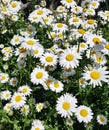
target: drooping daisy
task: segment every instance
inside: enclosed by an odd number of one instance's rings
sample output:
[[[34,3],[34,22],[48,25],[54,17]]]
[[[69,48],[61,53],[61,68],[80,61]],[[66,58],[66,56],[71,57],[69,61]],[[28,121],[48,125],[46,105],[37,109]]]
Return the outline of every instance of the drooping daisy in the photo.
[[[66,120],[66,124],[70,126],[72,126],[74,122],[73,121],[71,118],[67,118]]]
[[[12,110],[12,104],[10,103],[6,103],[8,104],[5,104],[4,108],[3,108],[7,113]]]
[[[17,92],[15,92],[11,99],[12,106],[14,109],[18,109],[22,107],[23,107],[26,102],[26,96],[25,98],[24,94]]]
[[[23,42],[22,43],[22,47],[30,50],[35,48],[39,43],[40,42],[36,39],[32,38],[27,37],[29,38],[25,38]]]
[[[67,77],[69,76],[73,76],[75,74],[75,70],[71,67],[67,68],[63,68],[63,73],[62,74]]]
[[[73,67],[71,68],[76,68],[79,64],[79,59],[81,59],[80,53],[77,53],[77,50],[74,50],[74,48],[67,48],[67,50],[66,48],[62,54],[61,54],[59,58],[60,58],[59,61],[60,65],[63,67],[68,68]]]
[[[10,45],[16,46],[14,45],[19,45],[22,41],[22,37],[18,35],[14,35],[10,42],[12,44]]]
[[[67,93],[63,95],[60,95],[62,96],[57,99],[56,109],[59,115],[60,113],[61,117],[66,117],[64,118],[68,117],[68,119],[71,115],[72,117],[73,112],[77,111],[76,110],[77,104],[77,99],[75,97],[68,93]]]
[[[76,6],[76,2],[73,0],[61,0],[61,2],[64,6],[68,8],[72,8]]]
[[[16,56],[20,55],[21,56],[26,56],[28,54],[28,50],[25,48],[21,46],[17,48],[16,47],[15,54]]]
[[[37,112],[41,112],[41,111],[44,107],[44,103],[38,103],[37,102],[36,107]]]
[[[44,69],[40,68],[36,68],[32,71],[31,76],[31,82],[34,84],[43,84],[48,78],[48,74]]]
[[[25,115],[28,115],[30,110],[29,107],[30,106],[25,104],[21,109],[21,113]]]
[[[35,35],[36,33],[36,28],[34,26],[30,25],[29,25],[26,30],[24,36],[25,34],[25,37],[31,36],[31,37]]]
[[[6,73],[0,73],[0,83],[4,83],[8,82],[9,78],[9,75]]]
[[[62,82],[57,80],[53,80],[55,81],[51,82],[49,86],[51,90],[57,93],[61,92],[62,91],[63,91],[64,86]]]
[[[91,122],[91,121],[93,117],[93,113],[91,109],[89,109],[91,108],[83,105],[80,105],[76,110],[75,114],[77,118],[77,120],[81,123],[82,122],[87,123]]]
[[[109,74],[108,76],[109,72],[109,71],[106,71],[106,67],[93,67],[90,69],[85,70],[85,72],[83,74],[83,78],[87,81],[89,81],[89,85],[90,84],[94,86],[92,87],[99,86],[97,85],[102,86],[102,82],[100,81],[106,82],[104,83],[108,83],[109,79]]]
[[[57,56],[51,52],[49,52],[51,53],[47,52],[41,56],[40,59],[41,63],[45,66],[55,66],[57,63]]]
[[[2,91],[0,94],[0,98],[3,100],[9,100],[11,97],[11,92],[8,90],[4,90],[6,91]]]
[[[21,60],[17,62],[18,68],[21,69],[26,67],[26,63],[25,60]]]
[[[10,85],[13,86],[17,86],[18,80],[16,77],[14,77],[10,79]]]
[[[37,120],[33,120],[31,129],[29,130],[44,130],[44,127],[42,123],[39,119],[35,119]]]
[[[32,89],[27,85],[22,85],[24,86],[20,86],[18,90],[18,91],[22,93],[26,96],[29,96],[31,93]]]
[[[107,119],[103,114],[99,114],[98,116],[97,114],[97,122],[101,125],[106,125],[107,123]]]

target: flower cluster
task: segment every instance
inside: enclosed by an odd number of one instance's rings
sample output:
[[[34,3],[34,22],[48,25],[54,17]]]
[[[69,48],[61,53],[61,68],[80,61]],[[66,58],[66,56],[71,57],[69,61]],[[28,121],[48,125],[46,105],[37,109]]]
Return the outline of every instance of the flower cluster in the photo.
[[[37,4],[34,0],[34,7],[26,19],[23,14],[24,13],[23,8],[24,6],[22,2],[14,0],[1,0],[0,7],[0,40],[1,38],[0,47],[0,114],[0,127],[7,130],[11,129],[18,130],[57,130],[61,129],[64,130],[77,129],[76,125],[81,124],[81,128],[91,129],[99,129],[100,125],[105,125],[108,130],[109,108],[108,94],[109,88],[109,37],[107,31],[109,28],[109,10],[104,11],[99,8],[101,0],[83,0],[80,7],[75,0],[61,0],[61,4],[54,10],[46,9],[46,3],[44,0]],[[4,127],[6,123],[8,126]]]

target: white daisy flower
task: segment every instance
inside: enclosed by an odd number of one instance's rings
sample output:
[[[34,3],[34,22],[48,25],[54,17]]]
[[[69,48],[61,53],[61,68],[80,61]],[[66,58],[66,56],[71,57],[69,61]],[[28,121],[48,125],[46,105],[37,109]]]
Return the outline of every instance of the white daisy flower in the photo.
[[[15,13],[17,13],[21,8],[21,2],[19,1],[12,1],[8,3],[8,6],[9,10]]]
[[[21,113],[25,115],[28,115],[30,111],[29,107],[30,106],[25,104],[21,109]]]
[[[31,76],[31,81],[32,83],[37,85],[38,84],[43,84],[48,78],[48,74],[44,69],[40,68],[36,68],[32,71]]]
[[[97,114],[97,122],[101,125],[107,125],[107,119],[103,114],[99,114],[98,116]]]
[[[102,82],[100,81],[106,82],[104,83],[108,83],[109,81],[109,75],[106,74],[109,74],[109,71],[106,71],[106,67],[97,67],[99,68],[95,67],[90,68],[92,69],[83,70],[85,71],[83,74],[83,78],[87,81],[89,81],[89,85],[90,84],[94,86],[92,87],[99,86],[97,85],[102,86]]]
[[[27,37],[27,39],[26,37],[22,43],[22,47],[30,50],[33,49],[38,45],[39,45],[39,40],[32,38]]]
[[[32,89],[27,85],[22,85],[24,86],[20,86],[18,90],[18,91],[22,93],[26,96],[29,96],[31,93]]]
[[[99,7],[100,3],[98,1],[95,0],[91,1],[90,6],[89,4],[90,8],[95,9],[97,9]]]
[[[72,126],[74,122],[73,121],[71,118],[67,118],[66,120],[66,124],[70,126]]]
[[[20,55],[21,56],[26,56],[28,54],[28,50],[25,48],[21,46],[17,48],[16,47],[15,54],[16,56]]]
[[[31,37],[35,35],[36,33],[36,28],[34,26],[30,25],[29,25],[24,33],[25,37]]]
[[[68,26],[66,24],[60,23],[56,23],[52,25],[53,31],[62,32],[64,32],[68,30]]]
[[[62,13],[66,11],[66,8],[64,6],[60,5],[59,5],[56,10],[57,12],[61,12]]]
[[[41,121],[38,119],[34,120],[33,120],[31,129],[29,130],[45,130],[43,125]]]
[[[26,102],[26,96],[25,98],[24,94],[17,92],[15,92],[11,99],[12,106],[14,109],[18,109],[22,107],[23,107]]]
[[[77,6],[73,8],[72,7],[71,12],[75,14],[79,14],[82,13],[82,7],[81,6]]]
[[[8,82],[9,79],[9,75],[5,73],[0,73],[0,83],[4,83]]]
[[[18,22],[19,16],[16,14],[14,14],[11,16],[11,20],[16,22],[17,20]]]
[[[64,87],[63,89],[64,86],[62,82],[57,80],[53,80],[55,81],[51,82],[49,86],[51,90],[57,93],[61,92],[62,90],[63,92]]]
[[[102,51],[105,55],[109,55],[109,43],[107,43],[104,45],[104,49]]]
[[[41,112],[41,111],[44,107],[44,103],[38,103],[37,102],[36,107],[37,112]]]
[[[3,108],[7,113],[11,111],[12,109],[12,104],[10,103],[6,103],[8,104],[5,104],[4,108]]]
[[[68,8],[72,8],[76,6],[77,6],[75,1],[73,0],[61,0],[61,2],[64,6]]]
[[[91,109],[89,109],[91,108],[83,105],[80,105],[76,110],[75,114],[77,118],[77,120],[81,123],[82,122],[87,123],[91,122],[91,121],[93,117],[93,113]]]
[[[66,48],[62,54],[61,54],[59,58],[60,58],[59,61],[60,65],[63,67],[68,68],[72,67],[73,68],[77,68],[75,67],[79,66],[79,59],[81,59],[80,53],[77,53],[77,50],[74,50],[74,48],[67,48],[67,50]]]
[[[47,52],[40,57],[40,62],[45,66],[56,66],[57,62],[57,56],[50,52]]]
[[[76,73],[74,69],[71,67],[67,68],[63,68],[63,73],[62,73],[64,77],[67,76],[65,77],[72,76]]]
[[[11,97],[11,92],[8,90],[4,90],[6,91],[2,91],[0,94],[0,98],[3,100],[9,100]]]
[[[13,53],[12,47],[5,47],[0,51],[5,55],[10,57],[11,55],[12,57],[12,51]]]
[[[18,80],[16,77],[14,77],[10,79],[10,85],[13,86],[17,86]]]
[[[18,35],[14,35],[10,42],[11,45],[16,46],[14,45],[19,45],[22,41],[22,37]]]
[[[61,117],[66,117],[64,118],[68,117],[68,118],[74,114],[72,113],[76,111],[77,104],[76,106],[77,102],[77,99],[75,97],[68,93],[67,93],[63,95],[60,95],[62,96],[57,99],[56,109],[59,115],[60,113]]]

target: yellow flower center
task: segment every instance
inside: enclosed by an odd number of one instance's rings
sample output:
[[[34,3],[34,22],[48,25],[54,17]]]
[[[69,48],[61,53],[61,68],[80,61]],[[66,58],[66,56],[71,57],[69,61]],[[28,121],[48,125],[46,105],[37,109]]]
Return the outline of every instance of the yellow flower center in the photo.
[[[11,106],[8,105],[7,108],[9,111],[11,108]]]
[[[92,6],[96,6],[96,2],[92,2]]]
[[[75,57],[71,54],[68,54],[66,57],[67,62],[68,61],[72,61],[74,58]]]
[[[39,106],[38,104],[38,109],[41,110],[42,110],[43,106],[41,103]]]
[[[16,37],[14,41],[16,42],[20,41],[19,40],[18,36],[17,39]]]
[[[38,54],[39,52],[39,50],[34,50],[34,54]]]
[[[13,3],[15,2],[11,3],[11,5],[14,9],[15,8],[17,7],[17,3]]]
[[[58,9],[62,11],[62,10],[65,8],[61,7]]]
[[[72,22],[73,21],[74,22],[78,22],[80,20],[77,18],[73,18]]]
[[[8,93],[4,96],[7,98],[10,96]]]
[[[100,117],[100,121],[103,122],[105,121],[103,117]]]
[[[20,47],[19,52],[22,53],[26,52],[26,49],[25,48],[21,48]]]
[[[80,84],[84,84],[84,80],[82,79],[78,82],[80,82]]]
[[[1,79],[1,80],[5,80],[6,78],[7,77],[3,75]]]
[[[35,128],[35,130],[40,130],[40,128]]]
[[[48,79],[46,82],[46,85],[49,86],[52,81],[53,80]]]
[[[54,85],[55,88],[59,88],[59,83],[57,82],[55,82]]]
[[[48,18],[44,18],[44,22],[46,23],[50,20]]]
[[[86,12],[88,10],[85,8],[83,8],[83,12]]]
[[[88,111],[86,109],[82,109],[81,111],[80,109],[80,115],[83,117],[87,117],[88,115]]]
[[[47,62],[52,62],[53,61],[53,57],[49,56],[47,56],[46,59]]]
[[[26,43],[29,45],[34,45],[36,43],[32,40],[28,40]]]
[[[78,29],[77,31],[81,34],[85,34],[86,33],[84,29]]]
[[[72,69],[69,67],[70,68],[66,68],[67,73],[68,72],[71,72]]]
[[[37,72],[36,74],[36,78],[39,79],[41,79],[43,77],[43,73],[41,72]]]
[[[86,47],[84,43],[81,43],[80,46],[81,48],[85,48]]]
[[[10,48],[4,48],[5,51],[9,53],[11,52]]]
[[[100,77],[100,73],[96,71],[94,71],[90,73],[90,77],[95,80],[99,79]]]
[[[23,98],[19,95],[15,97],[15,101],[18,102],[20,102],[22,99]]]
[[[98,37],[94,37],[96,38],[93,38],[93,42],[96,44],[100,44],[101,41],[100,40]]]
[[[22,110],[25,114],[28,110],[28,109],[24,107]]]
[[[29,90],[27,88],[23,88],[22,92],[25,93]]]
[[[38,15],[42,15],[43,14],[43,10],[38,10],[37,13]]]
[[[69,110],[70,108],[70,103],[68,102],[64,102],[62,105],[63,109],[65,110]]]
[[[67,3],[72,3],[74,1],[72,0],[66,0]]]
[[[27,32],[28,34],[32,34],[33,30],[32,29],[28,29]]]
[[[51,34],[52,39],[54,39],[56,35],[55,34]]]
[[[63,37],[63,34],[61,33],[58,34],[59,37]]]
[[[94,24],[94,20],[92,19],[90,19],[86,22],[89,24]]]
[[[99,62],[99,63],[103,61],[102,57],[96,57],[97,62]]]
[[[59,28],[62,28],[64,26],[62,25],[64,24],[61,23],[57,24],[58,29]]]
[[[108,51],[109,50],[109,43],[105,45],[105,47]]]

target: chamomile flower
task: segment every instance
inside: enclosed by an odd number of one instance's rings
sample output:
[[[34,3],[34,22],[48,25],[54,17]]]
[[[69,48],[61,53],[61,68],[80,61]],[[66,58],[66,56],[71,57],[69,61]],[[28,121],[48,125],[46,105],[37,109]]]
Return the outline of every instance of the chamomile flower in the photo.
[[[8,104],[5,104],[4,108],[3,108],[7,113],[11,111],[12,109],[12,104],[10,103],[6,103]]]
[[[18,91],[22,93],[26,96],[29,96],[31,93],[32,89],[27,85],[22,85],[24,86],[20,86],[18,90]]]
[[[59,58],[60,58],[59,61],[60,65],[63,67],[68,68],[73,67],[71,68],[76,68],[79,64],[79,59],[81,59],[80,53],[77,53],[76,49],[75,51],[74,48],[67,48],[67,50],[66,48],[62,54],[61,54]]]
[[[9,100],[11,97],[11,92],[8,90],[4,90],[6,91],[2,91],[0,94],[0,98],[3,100]]]
[[[38,103],[37,102],[36,107],[37,112],[41,112],[41,111],[44,107],[44,103]]]
[[[91,122],[91,121],[93,117],[93,113],[91,109],[89,109],[91,108],[83,105],[80,105],[76,110],[75,114],[77,118],[77,120],[81,123],[82,122],[87,123]]]
[[[107,123],[107,119],[103,114],[99,114],[98,116],[97,114],[97,122],[101,125],[106,125]]]
[[[25,38],[23,42],[22,43],[22,47],[30,50],[35,48],[39,43],[39,40],[32,38]]]
[[[102,82],[100,81],[106,82],[104,83],[108,83],[109,79],[109,74],[108,76],[109,72],[109,71],[106,71],[106,67],[93,67],[90,69],[85,70],[85,72],[83,74],[83,78],[87,81],[89,81],[89,84],[93,85],[94,87],[100,85],[98,86],[102,86]]]
[[[90,7],[90,8],[95,9],[97,9],[99,7],[100,3],[98,1],[94,0],[92,2],[91,0]]]
[[[14,35],[10,42],[11,45],[16,46],[14,45],[19,45],[22,41],[22,37],[18,35]]]
[[[35,119],[37,120],[33,120],[31,129],[29,130],[44,130],[44,127],[42,123],[39,119]]]
[[[32,83],[37,85],[38,84],[43,84],[48,78],[48,73],[42,68],[35,68],[32,72],[30,77],[31,79],[31,81]]]
[[[72,8],[76,6],[76,2],[73,0],[61,0],[62,5],[63,5],[68,8]]]
[[[17,86],[18,80],[16,77],[14,77],[10,79],[10,85],[14,87],[15,86]]]
[[[27,105],[25,104],[21,109],[21,113],[25,115],[28,115],[30,110],[29,105]]]
[[[9,78],[9,75],[6,73],[0,73],[0,83],[4,83],[8,82]]]
[[[55,81],[51,82],[49,86],[51,90],[57,93],[61,92],[62,91],[63,91],[64,86],[62,82],[57,80],[53,80]]]
[[[11,99],[12,107],[15,109],[19,109],[19,108],[23,107],[26,102],[26,96],[25,98],[24,94],[17,92],[15,92],[12,97]]]
[[[77,104],[77,99],[75,97],[68,93],[67,93],[63,95],[60,95],[62,96],[57,99],[56,109],[59,115],[60,113],[61,117],[66,117],[64,118],[68,117],[68,119],[71,115],[72,117],[73,112],[77,111],[76,110]]]
[[[41,56],[40,59],[41,63],[45,66],[55,66],[57,63],[57,56],[54,54],[50,52],[51,53],[47,52]]]
[[[64,32],[68,30],[68,26],[66,24],[60,23],[56,23],[54,24],[53,25],[53,31],[62,32]]]

